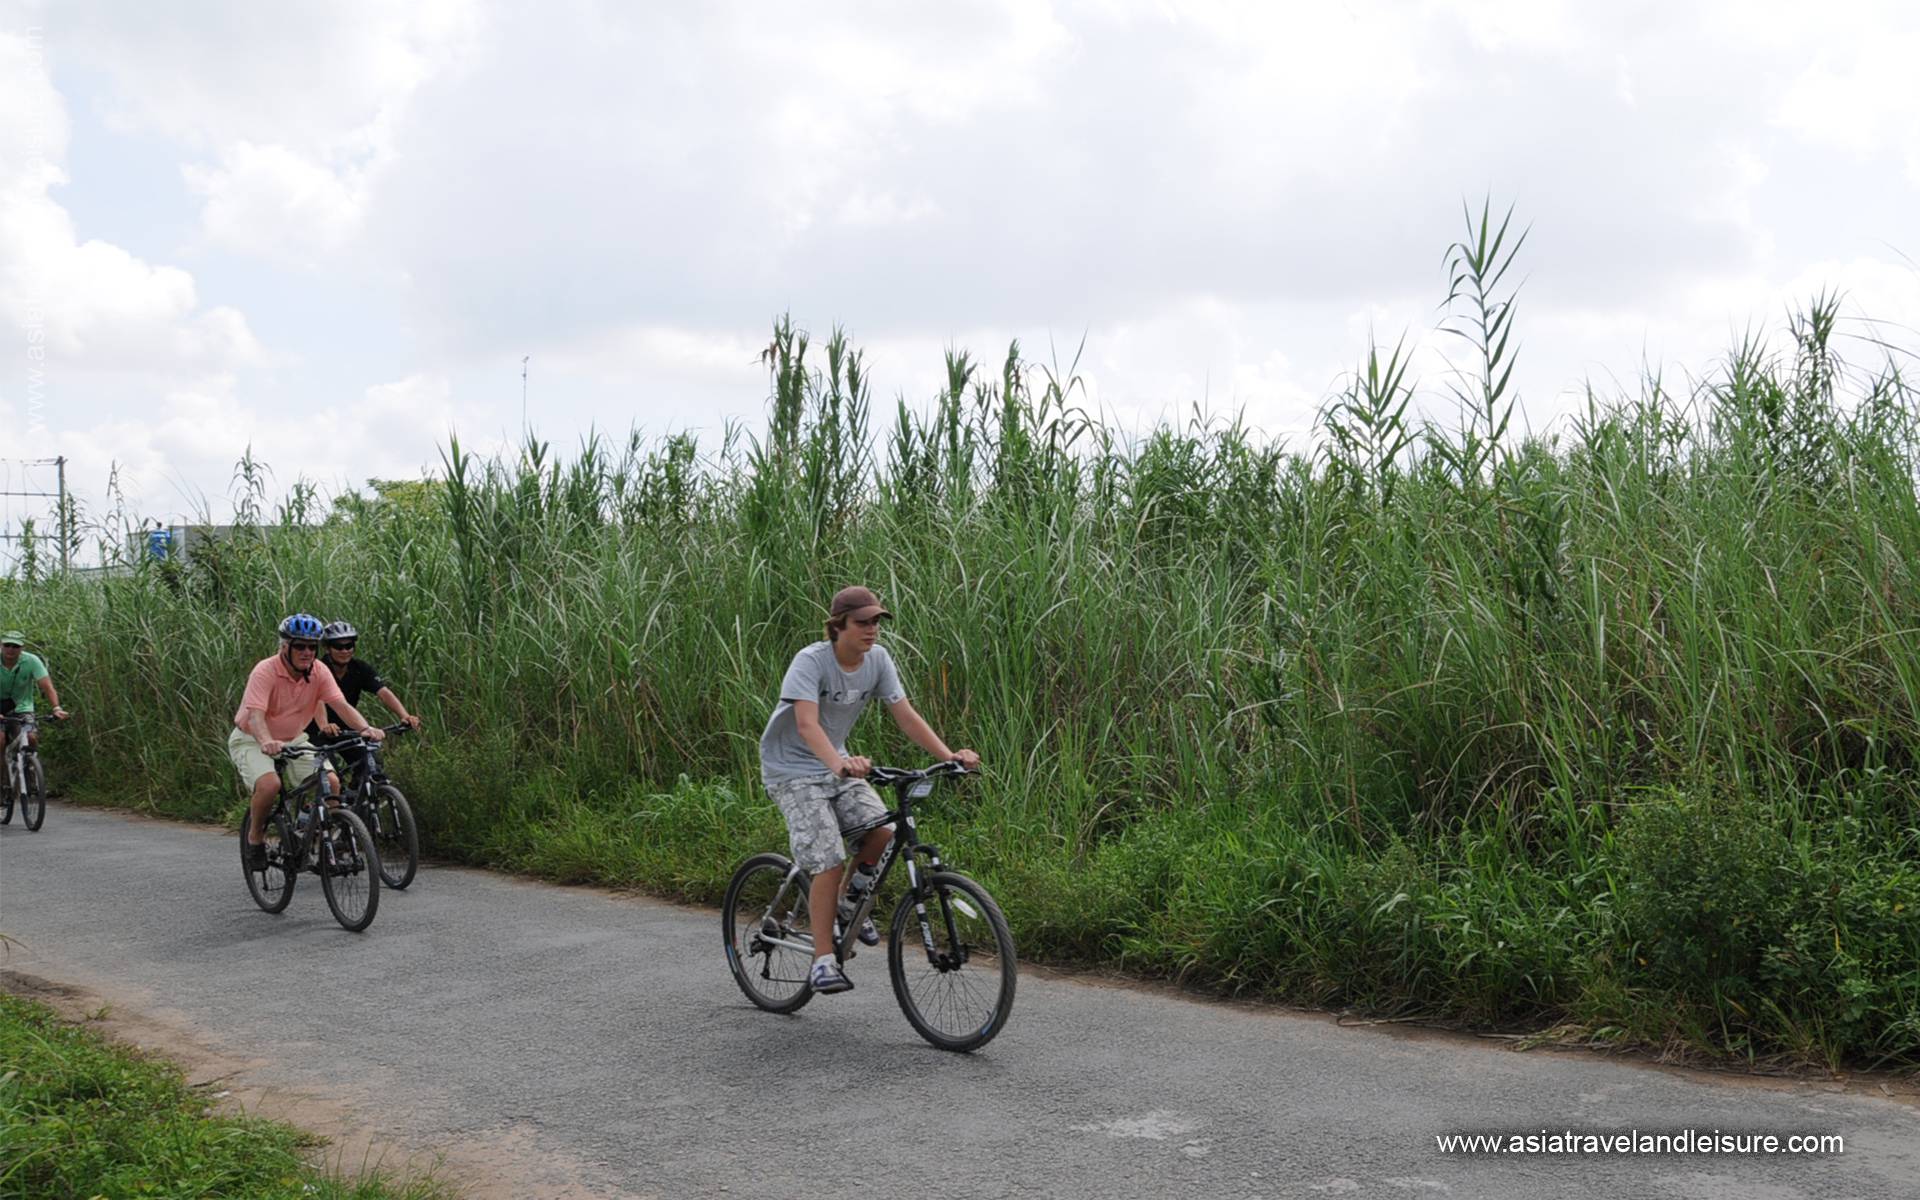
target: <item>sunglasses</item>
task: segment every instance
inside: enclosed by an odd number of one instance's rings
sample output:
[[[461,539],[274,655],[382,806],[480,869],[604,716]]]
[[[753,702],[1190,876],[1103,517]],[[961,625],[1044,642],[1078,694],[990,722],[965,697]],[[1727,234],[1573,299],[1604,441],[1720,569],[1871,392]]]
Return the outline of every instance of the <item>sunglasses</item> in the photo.
[[[351,641],[329,643],[326,648],[329,650],[346,650],[350,651],[355,649],[357,642]]]
[[[318,648],[318,643],[307,641],[289,641],[289,649],[295,651],[317,652]]]

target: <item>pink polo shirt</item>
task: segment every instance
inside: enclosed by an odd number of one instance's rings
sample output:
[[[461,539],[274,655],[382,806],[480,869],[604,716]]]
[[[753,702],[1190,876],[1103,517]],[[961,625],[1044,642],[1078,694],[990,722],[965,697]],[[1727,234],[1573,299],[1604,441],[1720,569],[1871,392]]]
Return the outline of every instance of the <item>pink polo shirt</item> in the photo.
[[[234,717],[235,725],[247,733],[242,723],[242,715],[249,707],[265,711],[267,732],[274,740],[285,741],[299,736],[316,713],[319,703],[329,702],[342,711],[349,707],[330,670],[317,660],[307,679],[302,679],[292,672],[279,654],[260,661],[251,671],[241,703]]]

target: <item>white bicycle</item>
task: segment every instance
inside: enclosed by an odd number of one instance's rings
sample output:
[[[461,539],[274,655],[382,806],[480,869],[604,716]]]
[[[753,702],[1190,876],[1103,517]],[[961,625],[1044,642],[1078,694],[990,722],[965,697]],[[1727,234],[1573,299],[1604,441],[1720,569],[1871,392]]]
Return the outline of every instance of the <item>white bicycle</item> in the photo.
[[[4,787],[4,794],[0,794],[0,826],[10,822],[17,803],[27,831],[38,831],[44,822],[46,798],[45,774],[37,751],[29,737],[38,729],[34,714],[7,714],[0,718],[0,730],[4,731],[5,753],[5,772],[0,787]]]

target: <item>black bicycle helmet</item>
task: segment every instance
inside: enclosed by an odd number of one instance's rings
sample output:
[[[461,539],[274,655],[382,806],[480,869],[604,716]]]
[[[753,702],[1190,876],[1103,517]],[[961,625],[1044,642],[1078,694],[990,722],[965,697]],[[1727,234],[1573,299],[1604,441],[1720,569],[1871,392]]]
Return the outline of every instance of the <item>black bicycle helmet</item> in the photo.
[[[324,645],[337,642],[358,640],[358,630],[349,622],[342,620],[327,623],[320,638]]]
[[[323,628],[322,623],[315,617],[306,613],[296,613],[285,618],[278,626],[278,633],[281,639],[318,641],[322,637]]]

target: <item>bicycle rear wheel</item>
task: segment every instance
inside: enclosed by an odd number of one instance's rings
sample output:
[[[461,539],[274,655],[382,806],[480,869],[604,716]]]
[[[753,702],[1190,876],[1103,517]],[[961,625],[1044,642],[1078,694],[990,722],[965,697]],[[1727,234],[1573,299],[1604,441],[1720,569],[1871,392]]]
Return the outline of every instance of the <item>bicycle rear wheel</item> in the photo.
[[[418,867],[418,836],[413,813],[407,800],[397,787],[383,783],[374,792],[372,810],[373,820],[369,824],[378,854],[382,881],[389,887],[403,890],[413,881]]]
[[[377,911],[381,882],[380,861],[370,833],[356,815],[343,808],[327,810],[319,835],[319,871],[326,900],[338,923],[350,932],[361,932],[370,925]]]
[[[724,895],[722,915],[727,961],[736,983],[753,1003],[770,1012],[792,1013],[806,1004],[814,996],[808,979],[813,956],[808,893],[809,879],[803,872],[789,884],[790,861],[779,854],[767,853],[750,858],[736,871]]]
[[[30,751],[24,757],[22,768],[23,781],[25,785],[21,803],[22,819],[28,831],[38,831],[44,821],[46,798],[44,774],[37,753]]]
[[[292,858],[294,841],[291,829],[283,812],[276,810],[268,815],[264,835],[267,857],[267,868],[257,872],[247,868],[247,827],[251,817],[242,817],[240,839],[243,870],[250,894],[260,908],[271,913],[283,912],[290,901],[298,875],[298,863]]]
[[[959,1052],[975,1050],[993,1039],[1009,1019],[1018,975],[1015,949],[1008,924],[997,904],[978,883],[961,874],[942,871],[929,875],[917,896],[906,896],[896,908],[889,941],[889,967],[894,992],[905,1016],[921,1036],[939,1048]]]

